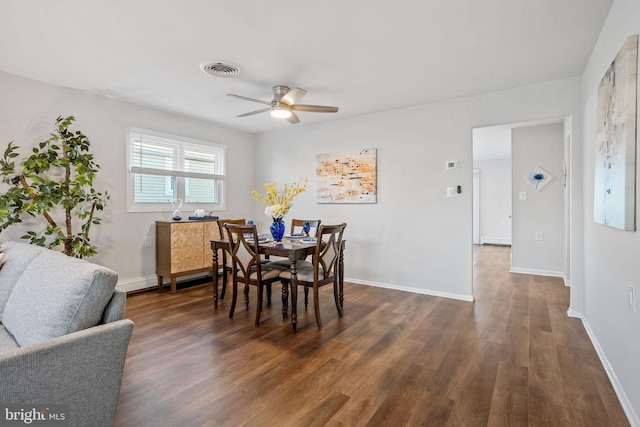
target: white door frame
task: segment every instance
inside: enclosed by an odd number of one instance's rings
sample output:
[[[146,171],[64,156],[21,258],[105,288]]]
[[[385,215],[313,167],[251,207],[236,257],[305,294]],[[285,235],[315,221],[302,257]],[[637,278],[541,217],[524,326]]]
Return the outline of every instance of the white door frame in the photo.
[[[480,196],[479,191],[480,187],[479,183],[480,179],[480,169],[474,169],[473,172],[473,232],[473,244],[481,244],[480,239]]]

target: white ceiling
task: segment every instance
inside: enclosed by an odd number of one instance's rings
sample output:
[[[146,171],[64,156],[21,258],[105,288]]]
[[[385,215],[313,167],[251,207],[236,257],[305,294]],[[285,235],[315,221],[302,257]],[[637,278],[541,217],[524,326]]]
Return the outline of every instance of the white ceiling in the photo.
[[[296,0],[181,0],[0,0],[0,70],[13,74],[220,123],[249,132],[260,132],[319,122],[580,75],[581,74],[613,0],[347,0],[304,1]],[[301,103],[339,106],[338,114],[299,113],[301,124],[292,125],[264,114],[237,119],[236,115],[264,107],[259,104],[224,96],[227,92],[270,101],[272,85],[298,86],[309,91]],[[211,77],[200,70],[201,63],[221,60],[239,64],[243,72],[235,78]]]

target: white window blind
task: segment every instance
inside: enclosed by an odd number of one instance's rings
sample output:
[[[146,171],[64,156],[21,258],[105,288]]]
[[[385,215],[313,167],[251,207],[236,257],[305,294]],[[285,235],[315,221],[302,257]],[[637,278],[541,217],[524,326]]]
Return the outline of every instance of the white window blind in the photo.
[[[148,210],[153,211],[159,210],[159,204],[167,205],[179,199],[187,205],[196,205],[194,208],[223,207],[223,192],[225,177],[225,149],[222,145],[156,133],[156,132],[133,129],[128,134],[130,189],[130,211]]]

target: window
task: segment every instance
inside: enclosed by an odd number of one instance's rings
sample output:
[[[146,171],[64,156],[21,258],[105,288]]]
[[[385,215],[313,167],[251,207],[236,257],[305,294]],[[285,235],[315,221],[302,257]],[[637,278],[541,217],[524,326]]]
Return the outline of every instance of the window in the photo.
[[[224,194],[226,146],[209,142],[201,141],[139,129],[129,129],[127,137],[128,165],[127,182],[128,212],[171,212],[177,207],[178,201],[182,201],[182,211],[193,211],[197,209],[212,210],[222,210],[225,206]]]

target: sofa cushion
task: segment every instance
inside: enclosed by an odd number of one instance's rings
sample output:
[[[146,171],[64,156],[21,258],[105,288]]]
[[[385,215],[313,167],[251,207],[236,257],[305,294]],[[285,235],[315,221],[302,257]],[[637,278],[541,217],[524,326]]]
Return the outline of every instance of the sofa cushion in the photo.
[[[18,279],[28,264],[39,254],[46,250],[45,248],[23,242],[16,241],[4,242],[0,247],[0,251],[3,253],[2,264],[2,268],[0,268],[0,318],[1,320],[5,306],[14,287]]]
[[[8,332],[4,327],[0,325],[0,353],[10,350],[15,349],[20,347],[15,340]]]
[[[47,250],[41,253],[27,266],[18,280],[6,304],[1,321],[20,346],[26,346],[95,326],[100,322],[104,309],[112,295],[117,281],[117,274],[109,269],[53,251]]]

